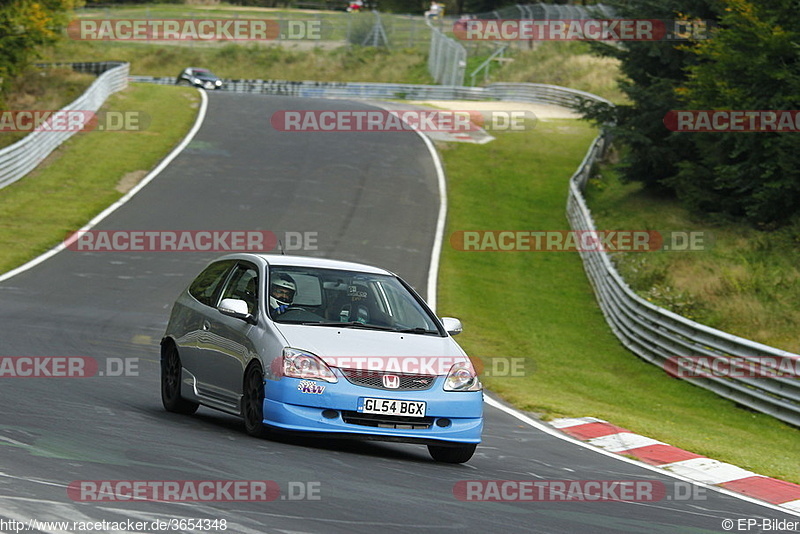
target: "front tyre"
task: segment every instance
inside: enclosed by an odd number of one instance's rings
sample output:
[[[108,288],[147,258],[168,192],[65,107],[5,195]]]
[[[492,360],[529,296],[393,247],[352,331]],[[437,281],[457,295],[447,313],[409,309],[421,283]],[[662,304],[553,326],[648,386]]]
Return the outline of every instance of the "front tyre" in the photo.
[[[478,444],[468,444],[453,447],[447,446],[427,445],[429,453],[435,461],[445,463],[452,463],[456,464],[466,462],[472,458]]]
[[[265,395],[265,384],[262,370],[259,365],[255,364],[248,368],[244,380],[244,393],[242,399],[242,412],[246,433],[255,437],[264,437],[268,435],[268,429],[263,423],[263,407]]]
[[[186,400],[181,395],[181,382],[182,366],[177,349],[174,344],[170,343],[165,348],[164,353],[161,359],[161,391],[162,403],[165,409],[170,412],[188,415],[195,413],[199,406],[197,403]]]

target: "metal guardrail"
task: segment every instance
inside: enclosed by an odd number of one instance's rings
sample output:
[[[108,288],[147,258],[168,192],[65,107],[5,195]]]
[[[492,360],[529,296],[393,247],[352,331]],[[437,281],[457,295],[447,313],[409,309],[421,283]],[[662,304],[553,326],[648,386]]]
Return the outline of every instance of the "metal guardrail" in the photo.
[[[0,189],[23,177],[45,159],[51,152],[77,132],[74,131],[34,131],[19,141],[0,150]],[[92,84],[80,97],[62,109],[64,111],[80,110],[87,111],[98,111],[109,95],[127,87],[128,80],[129,64],[118,62],[100,62],[98,63],[64,63],[41,65],[55,67],[70,67],[77,71],[98,74],[98,78]]]
[[[496,83],[481,87],[453,86],[391,83],[295,81],[254,79],[250,80],[235,80],[227,79],[220,91],[284,96],[303,97],[420,100],[502,100],[557,105],[565,107],[573,107],[580,101],[587,99],[609,102],[593,94],[573,89],[553,85],[529,83]],[[131,76],[129,81],[167,85],[175,84],[176,79],[172,77]]]
[[[618,273],[606,252],[582,251],[581,256],[584,267],[605,317],[613,332],[627,348],[645,360],[684,380],[751,409],[765,413],[796,426],[800,426],[800,376],[796,373],[800,366],[800,355],[774,348],[705,326],[654,305],[633,292]],[[582,193],[594,164],[603,153],[609,141],[602,135],[594,141],[581,165],[570,180],[566,215],[573,230],[596,232],[596,228]]]

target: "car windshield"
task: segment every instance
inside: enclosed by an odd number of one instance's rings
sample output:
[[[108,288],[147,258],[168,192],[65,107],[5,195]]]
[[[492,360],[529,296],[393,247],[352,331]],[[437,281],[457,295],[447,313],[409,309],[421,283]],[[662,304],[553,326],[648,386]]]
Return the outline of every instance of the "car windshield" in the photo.
[[[287,324],[300,324],[318,327],[336,327],[359,328],[431,335],[444,335],[437,326],[435,320],[411,291],[396,276],[309,267],[293,267],[271,266],[267,289],[269,314],[275,322]]]

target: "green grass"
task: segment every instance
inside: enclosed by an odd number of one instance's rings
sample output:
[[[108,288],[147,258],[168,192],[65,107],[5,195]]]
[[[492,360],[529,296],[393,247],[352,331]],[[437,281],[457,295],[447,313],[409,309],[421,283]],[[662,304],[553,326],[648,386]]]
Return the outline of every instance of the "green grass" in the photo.
[[[124,176],[140,171],[149,171],[179,143],[195,120],[200,97],[196,90],[174,86],[136,85],[122,92],[111,96],[103,110],[140,111],[151,119],[148,128],[140,132],[88,132],[76,134],[52,154],[45,163],[21,180],[0,190],[0,272],[5,272],[33,258],[54,246],[123,195],[117,187]]]
[[[775,231],[761,231],[745,225],[710,219],[691,214],[676,201],[653,196],[644,191],[639,183],[620,183],[617,173],[610,167],[603,167],[603,179],[591,180],[587,192],[590,206],[599,227],[611,229],[651,229],[668,236],[671,232],[696,232],[705,238],[703,250],[663,251],[652,253],[615,253],[613,258],[622,275],[637,293],[658,305],[702,323],[740,336],[800,354],[800,312],[797,305],[800,300],[800,223]]]
[[[390,43],[389,49],[345,45],[349,37],[351,42],[361,43],[374,22],[372,13],[350,14],[346,13],[222,6],[188,6],[167,4],[80,10],[78,18],[134,18],[139,19],[176,18],[183,19],[220,18],[286,20],[318,19],[323,21],[323,35],[320,41],[311,40],[240,44],[217,42],[182,42],[151,44],[143,43],[72,41],[60,44],[46,53],[46,60],[104,60],[110,58],[131,62],[131,72],[138,75],[173,76],[187,66],[203,66],[226,78],[258,78],[262,79],[412,83],[433,84],[426,67],[430,32],[422,18],[391,14],[380,15]],[[509,61],[491,63],[489,82],[523,82],[556,84],[594,93],[616,102],[626,100],[616,84],[620,74],[618,61],[593,55],[589,45],[583,42],[538,42],[532,51],[511,46],[504,55]],[[465,84],[471,83],[470,73],[495,51],[497,43],[464,42],[468,51]],[[448,34],[453,26],[445,21],[441,26]],[[484,77],[481,73],[475,80],[482,86]]]
[[[309,80],[322,81],[347,81],[413,83],[433,83],[427,71],[425,54],[417,51],[376,49],[364,47],[304,50],[271,46],[227,44],[215,47],[201,46],[165,46],[153,44],[133,44],[121,42],[92,42],[66,41],[44,52],[43,61],[103,61],[111,59],[126,61],[131,64],[131,74],[174,77],[187,66],[207,67],[221,77],[233,79],[269,79],[299,81]]]
[[[371,13],[351,14],[340,12],[296,11],[226,6],[203,7],[168,4],[164,5],[148,5],[82,9],[77,12],[78,19],[245,19],[252,18],[280,21],[322,20],[321,39],[250,42],[201,41],[143,42],[73,40],[67,37],[55,45],[42,51],[42,61],[102,61],[113,59],[131,63],[131,74],[174,77],[187,66],[207,67],[223,78],[248,79],[385,82],[402,83],[434,83],[427,71],[428,30],[420,19],[399,15],[381,15],[391,46],[377,48],[348,45],[348,35],[353,42],[360,43],[372,27],[374,19]]]
[[[458,340],[471,355],[490,365],[488,357],[524,357],[526,373],[521,377],[486,377],[485,384],[494,392],[523,409],[548,418],[564,416],[594,416],[676,446],[770,476],[800,483],[800,431],[765,415],[745,411],[711,393],[673,378],[624,349],[609,329],[599,309],[577,252],[464,252],[445,245],[440,275],[439,314],[461,317],[466,327]],[[596,131],[578,121],[540,121],[532,132],[497,134],[497,141],[484,145],[463,145],[442,147],[448,180],[449,215],[447,236],[459,230],[566,230],[565,205],[568,179],[578,166]]]
[[[115,19],[128,18],[146,19],[151,18],[199,19],[204,18],[237,19],[302,20],[324,20],[323,37],[344,40],[347,36],[348,29],[364,20],[372,24],[375,18],[371,12],[351,13],[339,11],[311,10],[222,5],[216,6],[193,6],[177,4],[148,4],[146,5],[119,5],[112,8],[87,7],[76,12],[78,17],[88,19],[111,18]],[[397,46],[427,46],[427,27],[422,17],[404,14],[381,13],[380,17],[390,41],[396,41]],[[450,26],[444,22],[445,30]]]
[[[93,75],[74,72],[70,69],[41,69],[31,66],[16,78],[5,98],[5,103],[0,102],[3,110],[59,110],[76,99],[97,79]],[[15,143],[30,132],[0,132],[0,148]]]
[[[534,50],[509,49],[506,56],[514,60],[497,69],[493,67],[491,82],[541,83],[559,85],[593,93],[616,103],[626,102],[626,97],[620,90],[617,82],[622,75],[617,60],[592,54],[588,43],[576,41],[564,42],[543,41],[537,43]]]

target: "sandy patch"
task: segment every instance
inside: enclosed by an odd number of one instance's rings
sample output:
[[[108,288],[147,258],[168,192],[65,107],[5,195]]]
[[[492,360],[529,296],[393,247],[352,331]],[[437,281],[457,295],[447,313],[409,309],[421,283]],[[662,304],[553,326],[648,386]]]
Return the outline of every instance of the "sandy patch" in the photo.
[[[119,192],[124,194],[128,192],[146,176],[148,172],[144,170],[138,170],[126,174],[122,177],[116,186],[115,189]]]
[[[464,111],[530,111],[534,113],[538,119],[542,120],[551,119],[578,119],[582,116],[571,109],[553,105],[537,104],[522,102],[498,101],[432,101],[417,101],[411,103],[422,105],[426,105],[444,109]]]

